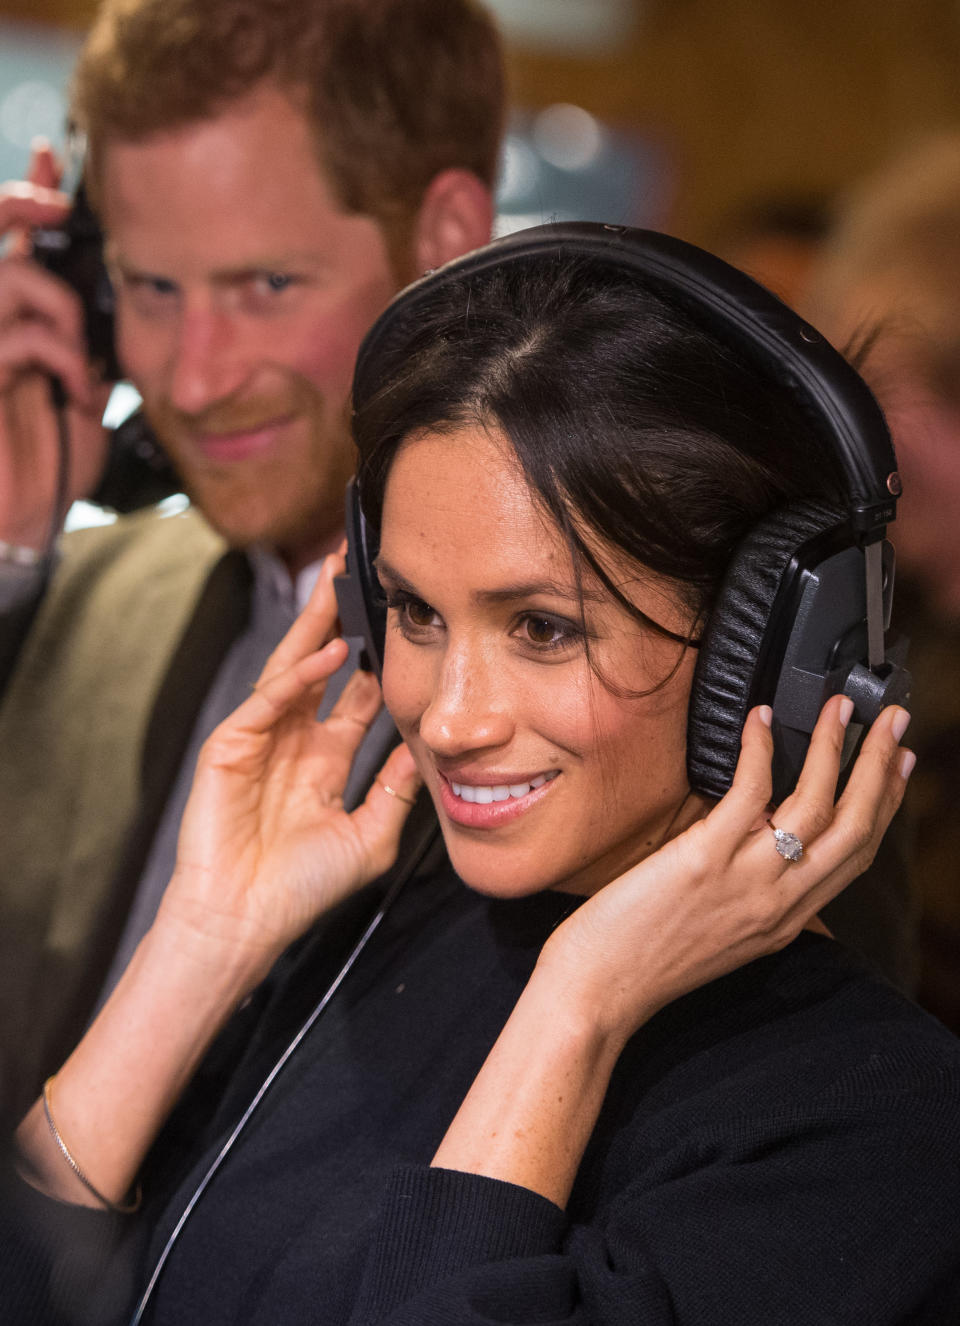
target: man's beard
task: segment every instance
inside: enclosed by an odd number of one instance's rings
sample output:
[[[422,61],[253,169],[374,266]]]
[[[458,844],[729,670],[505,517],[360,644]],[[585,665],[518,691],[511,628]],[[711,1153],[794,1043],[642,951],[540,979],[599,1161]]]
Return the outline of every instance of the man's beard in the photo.
[[[287,374],[278,390],[248,395],[229,396],[196,413],[180,411],[165,397],[145,401],[145,411],[161,443],[173,453],[175,459],[183,452],[185,438],[191,457],[196,447],[193,439],[202,434],[228,434],[250,431],[293,416],[301,415],[318,423],[323,413],[324,396],[314,385],[299,374]]]
[[[165,398],[145,399],[145,411],[183,481],[184,490],[214,528],[235,547],[261,541],[296,559],[302,551],[327,542],[342,530],[344,491],[354,467],[354,453],[350,440],[347,405],[336,415],[325,409],[325,397],[311,381],[288,371],[274,389],[251,395],[226,397],[202,411],[191,413],[178,410]],[[291,433],[261,453],[232,462],[205,456],[197,438],[205,433],[227,436],[278,423],[284,423]]]

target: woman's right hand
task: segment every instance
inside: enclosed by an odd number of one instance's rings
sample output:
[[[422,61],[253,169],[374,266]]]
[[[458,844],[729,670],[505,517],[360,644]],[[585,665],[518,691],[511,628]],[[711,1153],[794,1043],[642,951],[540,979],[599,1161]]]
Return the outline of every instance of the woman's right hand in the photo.
[[[64,283],[29,260],[29,233],[34,227],[62,225],[69,211],[69,200],[56,189],[58,170],[50,149],[44,146],[34,150],[28,180],[0,187],[0,235],[7,243],[7,256],[0,260],[0,541],[42,551],[54,526],[54,503],[60,463],[56,414],[51,400],[50,377],[57,377],[65,389],[70,447],[70,469],[67,502],[93,491],[106,457],[106,435],[100,423],[110,387],[93,381],[86,351],[82,311],[78,298]]]
[[[251,981],[262,976],[282,950],[322,912],[390,867],[395,858],[401,831],[421,781],[404,746],[393,750],[363,803],[348,814],[341,799],[356,751],[381,706],[380,687],[371,673],[355,671],[324,723],[315,718],[327,680],[344,663],[348,649],[343,639],[330,639],[338,615],[332,579],[343,566],[341,557],[328,557],[304,612],[271,656],[250,697],[211,736],[203,747],[181,829],[176,867],[158,917],[158,923],[181,930],[191,945],[200,944],[213,960],[239,963],[249,969]]]
[[[363,803],[348,815],[341,799],[354,755],[380,705],[379,687],[371,674],[355,673],[323,724],[315,718],[326,681],[347,657],[345,641],[329,638],[337,622],[333,580],[343,559],[327,558],[308,605],[269,660],[250,698],[207,739],[181,827],[176,868],[156,919],[100,1013],[55,1079],[56,1122],[98,1193],[117,1203],[129,1191],[144,1155],[211,1042],[236,1005],[264,975],[280,952],[326,908],[390,867],[420,781],[406,746],[393,750]],[[101,1203],[68,1166],[53,1140],[39,1100],[18,1129],[19,1144],[35,1185],[64,1200],[94,1206]]]

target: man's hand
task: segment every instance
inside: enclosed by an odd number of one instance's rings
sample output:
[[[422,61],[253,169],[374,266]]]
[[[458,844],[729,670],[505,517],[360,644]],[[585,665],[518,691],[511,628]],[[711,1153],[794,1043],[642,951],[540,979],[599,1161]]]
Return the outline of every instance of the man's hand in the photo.
[[[94,489],[106,455],[106,435],[100,423],[110,388],[93,380],[84,340],[83,313],[76,295],[62,282],[29,260],[29,234],[34,227],[61,225],[69,212],[70,200],[56,190],[57,169],[49,147],[41,146],[34,150],[28,180],[0,187],[0,234],[6,243],[6,255],[0,263],[0,540],[42,551],[56,522],[66,513],[53,511],[61,461],[56,413],[51,396],[50,377],[58,377],[65,392],[70,461],[65,505]]]

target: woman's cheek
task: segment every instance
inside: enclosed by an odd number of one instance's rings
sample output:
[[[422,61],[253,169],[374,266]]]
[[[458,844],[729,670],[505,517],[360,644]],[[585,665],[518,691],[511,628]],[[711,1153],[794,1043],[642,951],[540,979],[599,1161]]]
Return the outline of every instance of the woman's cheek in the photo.
[[[407,740],[416,732],[420,717],[429,703],[431,691],[429,659],[425,657],[426,651],[412,646],[389,628],[385,647],[382,686],[384,703],[401,735]]]

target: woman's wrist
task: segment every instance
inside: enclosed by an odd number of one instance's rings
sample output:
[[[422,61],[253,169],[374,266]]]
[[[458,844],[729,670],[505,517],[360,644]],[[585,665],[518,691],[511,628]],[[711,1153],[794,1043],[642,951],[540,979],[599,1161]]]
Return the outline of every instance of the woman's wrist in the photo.
[[[540,989],[542,999],[552,1003],[555,1018],[561,1018],[593,1052],[617,1058],[632,1035],[654,1015],[666,1000],[658,997],[653,976],[642,984],[649,986],[645,998],[635,969],[630,974],[629,990],[620,989],[622,978],[613,964],[607,967],[597,962],[595,954],[587,962],[583,950],[561,926],[547,939],[530,981]],[[644,962],[639,952],[636,957],[637,967]]]
[[[279,938],[264,932],[263,927],[230,911],[220,911],[205,901],[196,903],[188,895],[180,897],[175,874],[165,894],[153,924],[147,934],[151,952],[155,951],[158,962],[173,961],[184,980],[194,979],[208,992],[226,1000],[243,998],[265,977],[285,946]]]
[[[433,1160],[433,1165],[478,1174],[530,1188],[558,1205],[564,1206],[600,1109],[619,1053],[619,1040],[589,1008],[564,1003],[551,970],[538,965],[468,1093]]]
[[[58,1200],[96,1207],[126,1204],[144,1156],[216,1034],[260,976],[250,956],[181,921],[175,914],[160,915],[138,946],[128,966],[97,1018],[55,1078],[55,1130],[49,1125],[49,1103],[38,1100],[17,1131],[25,1178]],[[87,1182],[79,1178],[55,1136],[65,1139],[71,1156]]]

